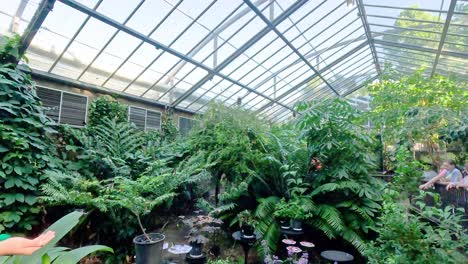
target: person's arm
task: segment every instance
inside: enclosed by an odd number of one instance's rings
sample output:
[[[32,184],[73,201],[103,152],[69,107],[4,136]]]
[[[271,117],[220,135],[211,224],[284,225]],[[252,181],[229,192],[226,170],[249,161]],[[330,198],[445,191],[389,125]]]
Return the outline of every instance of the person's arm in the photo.
[[[444,177],[445,177],[447,171],[446,170],[442,170],[439,174],[426,183],[419,186],[419,190],[420,189],[424,190],[429,188],[430,187],[436,182],[440,179]]]
[[[0,242],[0,256],[11,255],[30,255],[51,241],[55,236],[55,232],[49,231],[34,239],[30,239],[19,237],[12,237]]]

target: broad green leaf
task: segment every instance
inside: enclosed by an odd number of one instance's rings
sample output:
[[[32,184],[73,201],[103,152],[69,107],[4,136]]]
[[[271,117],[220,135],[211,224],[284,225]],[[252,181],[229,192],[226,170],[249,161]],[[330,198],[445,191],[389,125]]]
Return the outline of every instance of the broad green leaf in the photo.
[[[0,145],[0,153],[1,153],[9,151],[10,150],[2,145]]]
[[[42,257],[42,263],[40,264],[50,264],[51,262],[51,260],[48,254],[44,254]]]
[[[14,203],[16,199],[15,194],[4,194],[3,193],[2,198],[4,198],[4,201],[5,205],[10,205]]]
[[[37,199],[37,197],[30,195],[26,195],[24,200],[27,204],[32,205],[36,203]]]
[[[92,253],[99,251],[101,251],[113,253],[113,252],[112,248],[106,246],[98,245],[94,245],[90,246],[87,246],[76,249],[74,249],[63,254],[58,257],[54,262],[54,263],[61,264],[74,264],[78,263],[81,259]]]

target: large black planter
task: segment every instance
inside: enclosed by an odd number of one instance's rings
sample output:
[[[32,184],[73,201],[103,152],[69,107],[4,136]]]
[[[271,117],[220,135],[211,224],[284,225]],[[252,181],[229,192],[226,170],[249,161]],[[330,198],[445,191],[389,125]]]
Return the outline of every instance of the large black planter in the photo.
[[[302,231],[302,222],[298,220],[293,219],[292,222],[292,229],[295,231]]]
[[[242,225],[241,230],[241,235],[245,238],[253,238],[254,236],[254,230],[253,226],[249,225],[244,225],[246,224]]]
[[[195,242],[191,242],[190,245],[192,248],[190,252],[189,253],[190,257],[195,258],[202,258],[203,256],[203,251],[202,253],[203,245],[202,243]]]
[[[162,263],[162,256],[163,242],[165,238],[164,234],[158,233],[149,233],[148,235],[152,241],[148,241],[145,235],[136,236],[133,240],[134,245],[135,243],[136,259],[136,264],[158,264]]]

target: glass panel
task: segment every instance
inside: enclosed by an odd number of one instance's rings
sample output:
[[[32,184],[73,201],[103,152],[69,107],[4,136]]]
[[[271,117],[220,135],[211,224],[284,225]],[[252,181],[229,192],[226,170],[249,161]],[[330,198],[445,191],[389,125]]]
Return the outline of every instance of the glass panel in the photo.
[[[141,1],[142,0],[104,0],[101,4],[97,10],[99,12],[106,16],[107,16],[121,23],[123,23],[123,22],[137,6]]]
[[[107,81],[104,85],[106,87],[112,86],[116,86],[122,88],[126,87],[131,81],[139,77],[143,72],[146,66],[150,64],[157,56],[161,54],[161,51],[157,50],[152,46],[145,43],[140,46],[125,63],[122,64],[114,74],[111,79]],[[127,77],[130,81],[122,83],[117,80],[124,76]]]
[[[171,10],[173,6],[165,1],[157,0],[146,0],[145,2],[132,17],[127,23],[126,25],[143,34],[148,35],[164,18]],[[157,10],[157,12],[154,11]]]
[[[59,2],[54,4],[54,12],[50,12],[45,20],[41,29],[37,32],[28,49],[26,55],[28,57],[30,67],[44,71],[48,71],[54,62],[63,51],[70,40],[84,21],[86,16]],[[74,56],[69,56],[63,58],[68,64],[76,60]],[[62,18],[66,16],[66,21]]]
[[[165,45],[169,45],[178,35],[180,35],[183,31],[193,20],[186,16],[179,10],[175,10],[162,24],[151,36],[151,38]],[[167,33],[170,32],[170,34]]]
[[[124,59],[129,56],[131,52],[135,49],[140,42],[141,41],[123,32],[119,32],[116,36],[102,52],[96,59],[92,64],[90,68],[86,71],[80,79],[81,80],[92,83],[98,85],[102,85],[119,66],[123,63]],[[100,73],[96,74],[97,73],[92,73],[93,70]],[[128,80],[131,81],[132,79]]]

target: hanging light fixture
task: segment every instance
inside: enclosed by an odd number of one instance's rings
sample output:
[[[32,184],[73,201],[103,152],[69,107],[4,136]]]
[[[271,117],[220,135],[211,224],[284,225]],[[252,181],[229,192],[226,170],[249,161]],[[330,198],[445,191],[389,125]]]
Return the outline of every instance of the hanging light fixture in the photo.
[[[347,6],[348,8],[352,8],[356,6],[355,0],[346,0]]]

